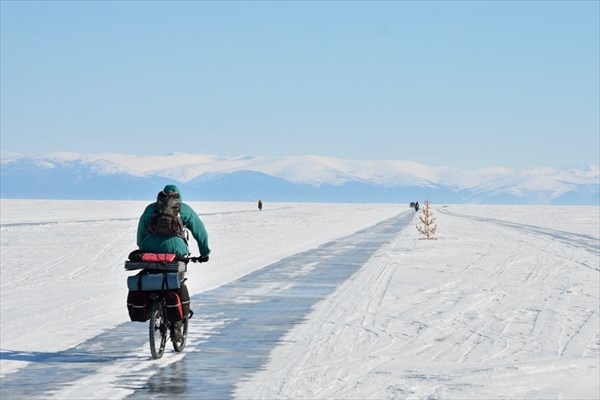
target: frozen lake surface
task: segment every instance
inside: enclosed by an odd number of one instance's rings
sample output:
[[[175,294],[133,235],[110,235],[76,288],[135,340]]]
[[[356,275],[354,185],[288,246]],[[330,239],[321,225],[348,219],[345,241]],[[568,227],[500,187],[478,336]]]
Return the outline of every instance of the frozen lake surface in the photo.
[[[204,398],[553,398],[598,399],[599,333],[600,216],[596,207],[488,206],[442,206],[433,208],[439,226],[438,241],[419,240],[417,215],[405,206],[365,204],[267,204],[261,213],[246,203],[189,203],[199,212],[209,231],[213,255],[209,263],[189,268],[188,277],[195,317],[190,321],[189,341],[183,353],[174,353],[169,346],[161,360],[151,360],[147,340],[147,324],[129,322],[125,305],[127,272],[121,267],[134,242],[136,224],[145,202],[74,202],[3,200],[1,228],[2,398]]]

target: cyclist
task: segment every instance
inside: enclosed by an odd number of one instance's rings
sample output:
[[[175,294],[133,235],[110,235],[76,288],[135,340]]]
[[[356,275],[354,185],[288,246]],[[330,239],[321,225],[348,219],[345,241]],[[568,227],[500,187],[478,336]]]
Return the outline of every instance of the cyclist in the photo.
[[[211,251],[208,245],[208,235],[203,223],[194,210],[188,205],[182,201],[181,193],[178,187],[174,185],[166,185],[158,197],[157,202],[148,205],[145,209],[139,221],[137,231],[137,244],[139,249],[146,252],[167,253],[173,253],[180,257],[187,257],[190,253],[184,228],[188,228],[198,245],[201,261],[207,262]],[[162,198],[171,198],[175,199],[179,209],[180,225],[180,229],[174,231],[166,234],[156,229],[156,218],[159,200]],[[172,334],[174,337],[179,338],[180,334],[181,323],[177,323]]]

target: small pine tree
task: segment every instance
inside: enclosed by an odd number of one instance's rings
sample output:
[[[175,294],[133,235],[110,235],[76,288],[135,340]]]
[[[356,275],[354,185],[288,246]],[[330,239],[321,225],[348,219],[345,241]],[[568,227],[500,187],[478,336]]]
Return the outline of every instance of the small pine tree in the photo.
[[[422,210],[422,215],[419,216],[420,222],[421,220],[422,225],[417,225],[416,228],[421,234],[425,236],[425,239],[434,240],[438,239],[433,236],[437,230],[437,225],[434,225],[436,218],[432,217],[433,213],[429,205],[429,201],[427,199]]]

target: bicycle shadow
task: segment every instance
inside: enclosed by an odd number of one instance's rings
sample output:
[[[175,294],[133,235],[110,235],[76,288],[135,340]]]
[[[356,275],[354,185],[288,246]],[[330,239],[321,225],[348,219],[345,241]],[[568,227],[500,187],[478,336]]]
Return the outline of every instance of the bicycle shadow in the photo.
[[[0,360],[29,362],[40,366],[44,365],[51,368],[53,364],[63,365],[68,364],[93,364],[108,363],[123,360],[141,360],[151,358],[147,356],[140,357],[138,349],[147,339],[141,333],[145,332],[145,326],[130,323],[126,323],[104,332],[73,347],[54,352],[7,349],[0,349]]]
[[[51,352],[39,351],[24,351],[8,349],[0,349],[0,360],[3,364],[0,391],[0,399],[21,399],[48,398],[48,394],[69,386],[74,382],[87,377],[108,366],[121,361],[138,363],[140,359],[134,352],[128,351],[119,352],[114,350],[108,352],[104,349],[96,346],[84,349],[76,347],[62,351]],[[148,356],[141,359],[149,359]]]
[[[7,350],[0,349],[0,360],[19,361],[35,363],[105,363],[120,360],[139,358],[131,355],[121,354],[101,354],[97,352],[71,349],[65,351],[53,352],[31,351]]]

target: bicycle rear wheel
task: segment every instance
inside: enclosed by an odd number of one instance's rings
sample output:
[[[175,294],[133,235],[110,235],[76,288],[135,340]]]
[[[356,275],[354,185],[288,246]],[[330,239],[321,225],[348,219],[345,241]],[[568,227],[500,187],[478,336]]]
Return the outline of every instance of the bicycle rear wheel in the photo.
[[[151,309],[151,314],[149,326],[149,337],[151,354],[154,359],[160,359],[164,352],[166,344],[168,329],[166,323],[166,316],[163,311],[162,302],[159,298],[153,302]]]
[[[172,340],[174,350],[177,352],[181,352],[184,348],[186,343],[187,338],[188,326],[188,318],[187,318],[182,321],[184,322],[183,323],[181,329],[181,339],[179,340]]]

